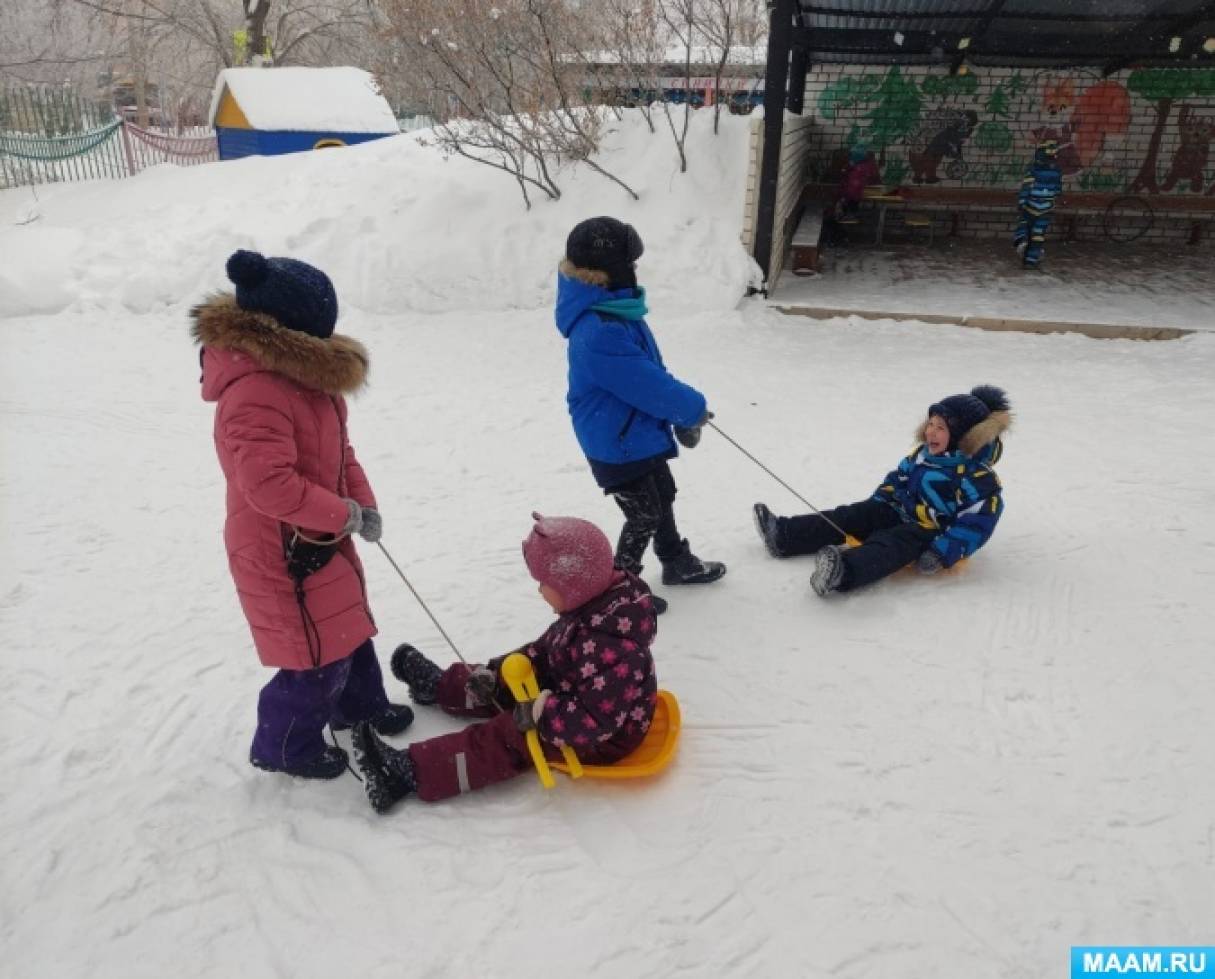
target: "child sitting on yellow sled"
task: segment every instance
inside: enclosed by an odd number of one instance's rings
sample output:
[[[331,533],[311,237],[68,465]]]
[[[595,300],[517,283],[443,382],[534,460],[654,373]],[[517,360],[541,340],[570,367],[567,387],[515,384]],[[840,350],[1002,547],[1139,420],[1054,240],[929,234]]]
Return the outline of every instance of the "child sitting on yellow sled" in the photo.
[[[1003,510],[1000,480],[992,467],[1002,455],[1002,437],[1011,424],[1011,408],[1004,390],[986,385],[932,404],[917,431],[917,446],[867,499],[820,513],[777,518],[764,503],[754,504],[755,525],[772,557],[818,554],[810,585],[820,598],[834,591],[846,592],[878,580],[913,562],[926,575],[949,567],[978,550],[991,536]],[[845,547],[845,535],[860,539],[860,547]]]
[[[368,723],[353,729],[353,751],[371,806],[382,814],[411,792],[429,803],[503,781],[533,769],[525,735],[534,727],[548,755],[559,760],[561,747],[568,746],[588,765],[610,765],[634,751],[646,737],[657,701],[657,684],[650,646],[656,633],[656,616],[648,586],[638,576],[615,568],[613,546],[595,525],[579,518],[533,516],[535,526],[523,544],[523,558],[543,597],[559,616],[543,635],[520,651],[530,659],[541,693],[532,703],[516,704],[500,674],[503,656],[480,668],[457,663],[444,670],[407,643],[397,648],[391,660],[392,673],[408,686],[415,703],[436,705],[452,715],[489,720],[397,750],[385,743]]]

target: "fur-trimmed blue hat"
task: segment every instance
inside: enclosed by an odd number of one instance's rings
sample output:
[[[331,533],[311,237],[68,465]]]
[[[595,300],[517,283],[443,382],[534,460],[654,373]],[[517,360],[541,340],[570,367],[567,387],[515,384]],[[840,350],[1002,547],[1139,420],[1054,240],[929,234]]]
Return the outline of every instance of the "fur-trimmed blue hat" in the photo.
[[[931,405],[928,410],[928,417],[937,416],[944,421],[950,433],[949,449],[959,449],[969,456],[1003,433],[1011,423],[1011,407],[1006,394],[1002,389],[991,385],[983,385],[973,388],[969,394],[953,395]]]
[[[306,263],[288,258],[268,258],[257,252],[238,250],[231,255],[226,264],[227,276],[236,286],[235,295],[237,304],[241,309],[270,316],[284,327],[326,340],[333,334],[338,314],[338,302],[332,282],[324,272]]]

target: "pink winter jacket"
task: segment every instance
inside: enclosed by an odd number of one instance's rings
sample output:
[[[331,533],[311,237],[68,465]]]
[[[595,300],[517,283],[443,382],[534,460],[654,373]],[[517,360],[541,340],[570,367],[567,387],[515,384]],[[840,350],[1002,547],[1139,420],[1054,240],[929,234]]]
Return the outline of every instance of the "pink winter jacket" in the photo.
[[[840,188],[841,197],[845,200],[854,203],[862,200],[865,188],[880,181],[880,172],[875,161],[870,157],[858,163],[849,165],[842,178]]]
[[[230,568],[262,664],[298,671],[342,660],[377,632],[367,599],[362,567],[351,539],[344,540],[330,562],[304,580],[305,607],[317,630],[310,645],[305,620],[286,566],[283,543],[295,526],[314,539],[340,532],[347,518],[346,496],[366,507],[376,507],[375,497],[347,439],[345,395],[359,389],[366,379],[367,354],[359,342],[336,334],[325,340],[285,328],[269,316],[239,309],[230,293],[214,296],[192,310],[194,340],[202,345],[202,398],[216,404],[214,441],[227,486],[224,537]]]

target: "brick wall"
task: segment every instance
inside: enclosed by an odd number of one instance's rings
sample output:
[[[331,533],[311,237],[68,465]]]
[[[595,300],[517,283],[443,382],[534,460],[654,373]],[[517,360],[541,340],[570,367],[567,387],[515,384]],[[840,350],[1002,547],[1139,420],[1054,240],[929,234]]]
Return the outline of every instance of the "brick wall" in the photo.
[[[1043,138],[1057,139],[1065,190],[1178,197],[1215,195],[1215,69],[1128,70],[1104,79],[1094,70],[971,69],[969,74],[950,77],[942,68],[872,66],[820,66],[808,73],[804,114],[814,124],[798,131],[808,139],[806,170],[809,181],[835,182],[850,145],[863,142],[875,153],[886,185],[1006,188],[1011,202],[1035,146]],[[993,213],[960,212],[958,233],[969,235],[1004,235],[1013,223]],[[1159,213],[1144,240],[1185,240],[1193,219],[1171,218]],[[1076,237],[1102,236],[1101,217],[1075,218]]]
[[[812,129],[816,120],[807,115],[797,116],[787,114],[783,130],[771,259],[770,265],[773,271],[768,280],[769,289],[774,286],[782,268],[802,189],[809,178],[813,150]],[[753,253],[758,209],[758,194],[763,152],[763,119],[751,119],[749,167],[743,233],[743,242],[748,251]]]

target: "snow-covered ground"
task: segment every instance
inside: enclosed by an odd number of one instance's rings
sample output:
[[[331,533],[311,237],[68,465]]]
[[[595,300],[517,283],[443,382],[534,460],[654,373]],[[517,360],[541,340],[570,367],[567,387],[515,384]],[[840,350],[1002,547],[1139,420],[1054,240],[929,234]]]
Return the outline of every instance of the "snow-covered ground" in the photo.
[[[1118,327],[1215,331],[1215,251],[1207,245],[1118,244],[1100,240],[1050,241],[1043,266],[1028,272],[1018,264],[1008,240],[945,239],[928,248],[920,241],[875,249],[863,242],[847,250],[828,249],[822,259],[822,275],[801,278],[786,268],[771,297],[778,306],[815,308],[829,311],[856,310],[903,319],[925,317],[1016,319],[1048,324],[1066,323]]]
[[[0,193],[0,655],[8,692],[0,723],[0,932],[6,977],[646,976],[1033,977],[1064,975],[1072,944],[1210,944],[1215,913],[1215,728],[1211,718],[1215,495],[1212,485],[1215,335],[1151,344],[872,322],[818,322],[735,301],[749,271],[737,248],[745,127],[711,144],[699,117],[692,174],[672,174],[670,144],[629,124],[609,150],[646,192],[636,205],[600,179],[571,178],[565,200],[524,213],[505,177],[429,156],[405,137],[329,154],[153,172],[122,184],[43,190],[38,221],[15,227],[29,195]],[[437,806],[409,800],[388,818],[373,815],[353,777],[319,785],[258,773],[245,760],[262,681],[220,545],[223,497],[184,312],[222,281],[222,258],[241,245],[313,259],[333,273],[345,310],[340,326],[372,349],[372,386],[352,405],[352,435],[382,502],[386,543],[467,656],[490,656],[539,633],[549,618],[519,557],[531,510],[588,516],[613,531],[621,519],[588,476],[564,414],[564,348],[551,322],[552,267],[574,219],[605,211],[634,221],[648,243],[641,269],[668,364],[707,393],[720,427],[820,506],[862,497],[898,458],[927,403],[982,381],[1007,386],[1019,416],[1002,466],[1008,512],[990,545],[960,572],[927,580],[906,573],[865,592],[821,602],[808,591],[809,559],[770,560],[749,523],[754,500],[793,513],[798,503],[715,432],[677,462],[680,525],[701,554],[730,564],[721,584],[674,592],[655,649],[661,683],[680,696],[686,728],[676,763],[652,783],[565,783],[546,794],[531,777]],[[452,654],[378,553],[365,552],[382,653],[408,639],[446,663]],[[422,710],[406,740],[450,730],[454,722]]]

